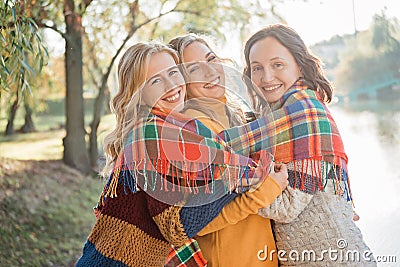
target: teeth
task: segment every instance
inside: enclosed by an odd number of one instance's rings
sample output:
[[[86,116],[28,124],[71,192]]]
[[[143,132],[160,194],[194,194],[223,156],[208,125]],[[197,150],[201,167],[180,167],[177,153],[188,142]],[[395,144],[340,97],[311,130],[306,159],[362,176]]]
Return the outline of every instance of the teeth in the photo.
[[[212,87],[218,84],[219,84],[220,79],[219,77],[214,80],[210,82],[203,86],[204,88],[208,88],[207,89]]]
[[[175,100],[179,97],[180,93],[178,91],[176,94],[170,97],[164,99],[167,100],[165,101],[171,102]]]
[[[280,87],[282,85],[275,85],[277,86],[269,87],[261,87],[266,91],[271,91],[276,89]]]

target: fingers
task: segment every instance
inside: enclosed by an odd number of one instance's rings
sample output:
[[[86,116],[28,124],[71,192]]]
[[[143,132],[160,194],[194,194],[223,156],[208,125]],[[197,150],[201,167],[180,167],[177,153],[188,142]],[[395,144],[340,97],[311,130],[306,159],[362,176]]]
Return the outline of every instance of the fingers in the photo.
[[[274,167],[275,173],[270,172],[270,176],[276,180],[283,190],[284,189],[288,186],[289,182],[288,181],[288,172],[286,164],[279,163],[275,163]]]
[[[276,163],[274,167],[275,172],[278,174],[283,175],[287,180],[288,176],[288,172],[287,165],[282,163]]]
[[[271,165],[270,169],[270,173],[275,173],[275,169],[276,163],[272,162]]]

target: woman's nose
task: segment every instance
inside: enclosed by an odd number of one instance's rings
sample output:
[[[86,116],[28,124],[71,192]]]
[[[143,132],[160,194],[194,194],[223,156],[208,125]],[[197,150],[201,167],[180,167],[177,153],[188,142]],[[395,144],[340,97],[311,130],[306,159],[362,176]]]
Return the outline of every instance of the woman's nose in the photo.
[[[205,72],[207,76],[212,76],[216,74],[217,72],[218,74],[218,66],[216,64],[218,63],[204,63],[206,72]]]
[[[271,71],[266,68],[264,70],[261,78],[262,82],[269,82],[273,80],[273,72]]]
[[[165,86],[164,91],[166,92],[175,87],[175,83],[172,77],[166,77],[165,80]]]
[[[166,82],[165,91],[167,91],[174,88],[182,85],[186,83],[185,82],[182,75],[177,74],[172,77],[168,77],[166,78]]]

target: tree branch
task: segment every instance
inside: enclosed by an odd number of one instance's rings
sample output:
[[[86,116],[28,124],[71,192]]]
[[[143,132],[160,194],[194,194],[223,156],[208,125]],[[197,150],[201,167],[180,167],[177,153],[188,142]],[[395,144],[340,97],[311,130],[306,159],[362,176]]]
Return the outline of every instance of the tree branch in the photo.
[[[83,0],[81,4],[79,4],[79,9],[81,13],[81,15],[82,17],[85,12],[87,8],[91,3],[94,0]]]
[[[93,0],[83,0],[84,6],[84,8],[86,8],[90,5]]]
[[[153,39],[157,28],[158,28],[159,21],[157,21],[154,25],[151,32],[150,37],[150,39]],[[159,9],[159,14],[161,13],[162,9],[163,9],[166,2],[167,1],[162,1],[162,2]]]
[[[67,34],[63,32],[56,27],[56,25],[53,25],[51,26],[41,22],[36,22],[38,26],[38,27],[43,28],[47,28],[52,30],[61,35],[61,37],[67,41],[71,41],[67,35]]]
[[[166,12],[162,13],[161,12],[158,16],[148,19],[140,24],[136,26],[135,27],[135,31],[140,28],[147,24],[164,16],[173,12],[184,13],[194,14],[200,16],[201,14],[201,12],[191,11],[193,10],[179,9],[174,8]]]
[[[201,16],[201,12],[197,11],[182,9],[177,9],[173,10],[173,12],[186,13],[195,15],[200,16]]]
[[[102,74],[101,69],[99,66],[96,55],[95,54],[95,49],[94,45],[89,39],[85,30],[85,28],[83,28],[85,34],[83,36],[84,40],[85,40],[87,45],[89,49],[88,50],[89,57],[88,57],[91,61],[93,65],[93,70],[90,69],[89,64],[84,64],[84,68],[85,66],[87,69],[92,82],[96,87],[96,88],[100,88],[101,86],[101,84],[97,82],[96,75],[96,74],[101,77],[103,76],[103,72]]]

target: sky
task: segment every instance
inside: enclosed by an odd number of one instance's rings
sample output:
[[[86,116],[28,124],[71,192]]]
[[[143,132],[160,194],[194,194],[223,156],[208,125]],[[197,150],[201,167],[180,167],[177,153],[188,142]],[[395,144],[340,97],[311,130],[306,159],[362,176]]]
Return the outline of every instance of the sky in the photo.
[[[320,41],[329,39],[336,34],[340,35],[354,33],[355,27],[358,31],[367,29],[370,25],[375,14],[381,12],[386,6],[387,10],[386,13],[388,17],[396,17],[400,20],[400,0],[354,0],[354,17],[353,14],[353,0],[308,0],[307,2],[297,1],[285,1],[279,5],[277,10],[287,21],[288,25],[295,29],[302,37],[308,46]]]
[[[285,0],[278,4],[276,10],[286,22],[291,27],[297,31],[307,45],[310,46],[320,41],[327,40],[336,35],[351,34],[355,32],[355,30],[360,31],[368,29],[372,22],[373,16],[386,8],[385,12],[388,18],[395,17],[400,21],[400,0],[354,0],[354,13],[353,10],[353,0],[308,0],[304,1],[298,0]],[[242,52],[243,48],[238,34],[230,32],[226,36],[228,40],[223,48],[219,49],[221,56],[233,58],[239,65],[243,65],[243,57]],[[253,32],[248,35],[250,36],[266,25],[252,25]],[[266,23],[273,23],[279,21],[267,21]]]

